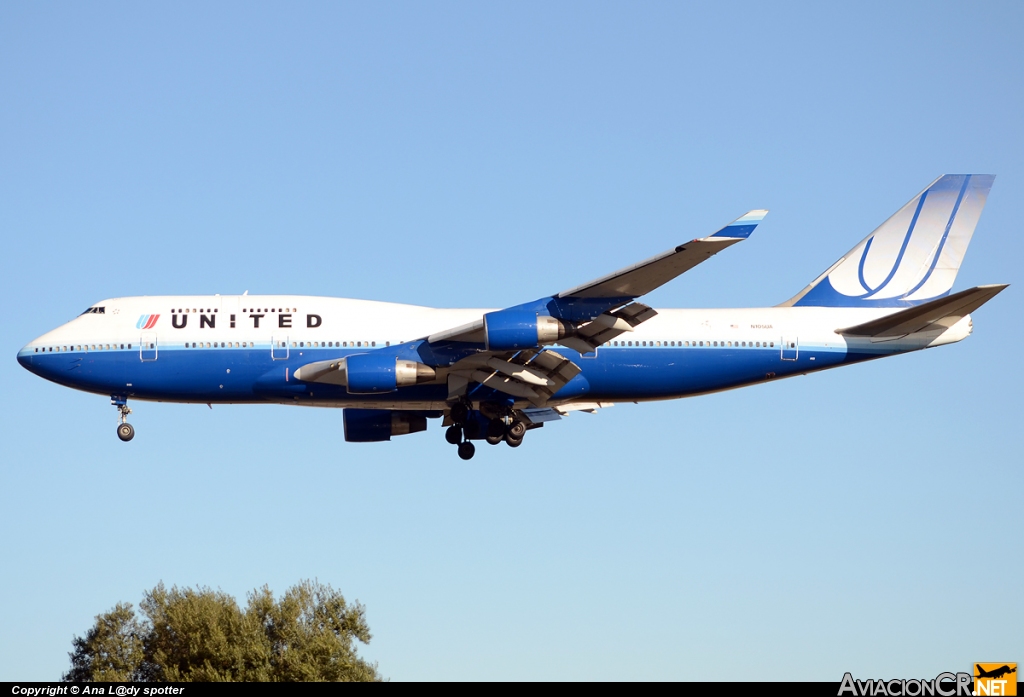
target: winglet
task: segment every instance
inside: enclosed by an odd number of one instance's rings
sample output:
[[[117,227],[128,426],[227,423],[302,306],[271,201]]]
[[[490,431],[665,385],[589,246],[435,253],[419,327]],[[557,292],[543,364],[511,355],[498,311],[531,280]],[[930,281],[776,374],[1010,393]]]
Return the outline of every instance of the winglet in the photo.
[[[744,239],[748,238],[755,228],[764,218],[769,211],[765,209],[758,209],[750,211],[709,237]]]

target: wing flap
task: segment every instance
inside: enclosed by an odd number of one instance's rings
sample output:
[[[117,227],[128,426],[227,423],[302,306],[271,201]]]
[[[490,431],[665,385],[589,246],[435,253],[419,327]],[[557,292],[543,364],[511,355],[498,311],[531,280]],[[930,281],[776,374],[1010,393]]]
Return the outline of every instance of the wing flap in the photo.
[[[538,351],[522,351],[508,358],[487,353],[476,354],[456,363],[449,371],[449,375],[470,380],[515,397],[528,400],[537,407],[543,407],[552,396],[580,372],[580,367],[555,352],[542,350]]]
[[[967,315],[983,305],[1008,286],[1008,284],[996,284],[977,287],[911,307],[859,325],[836,330],[840,334],[848,336],[883,338],[896,338],[917,332],[931,330],[942,330],[950,327]]]
[[[653,308],[641,303],[632,303],[626,306],[613,311],[604,313],[591,322],[580,327],[573,338],[559,340],[560,343],[581,353],[587,353],[627,332],[632,332],[636,326],[654,317],[658,314]]]

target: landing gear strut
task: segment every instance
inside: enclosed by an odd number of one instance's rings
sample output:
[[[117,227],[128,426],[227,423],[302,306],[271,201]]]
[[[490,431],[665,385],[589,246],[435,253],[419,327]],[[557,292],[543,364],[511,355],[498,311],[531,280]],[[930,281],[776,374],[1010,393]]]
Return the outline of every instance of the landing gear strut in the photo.
[[[117,396],[111,396],[111,404],[117,406],[119,414],[117,432],[118,438],[124,442],[127,442],[133,439],[135,432],[134,428],[127,422],[127,415],[133,412],[127,405],[126,398]]]

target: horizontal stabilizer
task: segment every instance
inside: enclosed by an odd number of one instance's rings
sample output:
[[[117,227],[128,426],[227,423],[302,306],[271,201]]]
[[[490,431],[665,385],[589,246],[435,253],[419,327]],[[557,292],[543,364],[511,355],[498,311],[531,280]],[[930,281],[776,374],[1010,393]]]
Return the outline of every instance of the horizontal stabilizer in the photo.
[[[1008,284],[996,284],[977,287],[890,314],[878,319],[836,331],[844,336],[853,336],[883,338],[896,338],[917,332],[943,330],[952,326],[1006,288]]]

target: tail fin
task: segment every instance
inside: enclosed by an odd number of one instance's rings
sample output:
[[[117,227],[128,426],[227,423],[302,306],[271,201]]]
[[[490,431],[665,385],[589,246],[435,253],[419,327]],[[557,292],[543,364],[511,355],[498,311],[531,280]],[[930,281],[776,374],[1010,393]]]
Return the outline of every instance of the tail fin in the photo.
[[[943,175],[904,206],[806,288],[780,306],[873,307],[904,307],[916,305],[949,294],[995,177],[977,174],[973,175]]]

